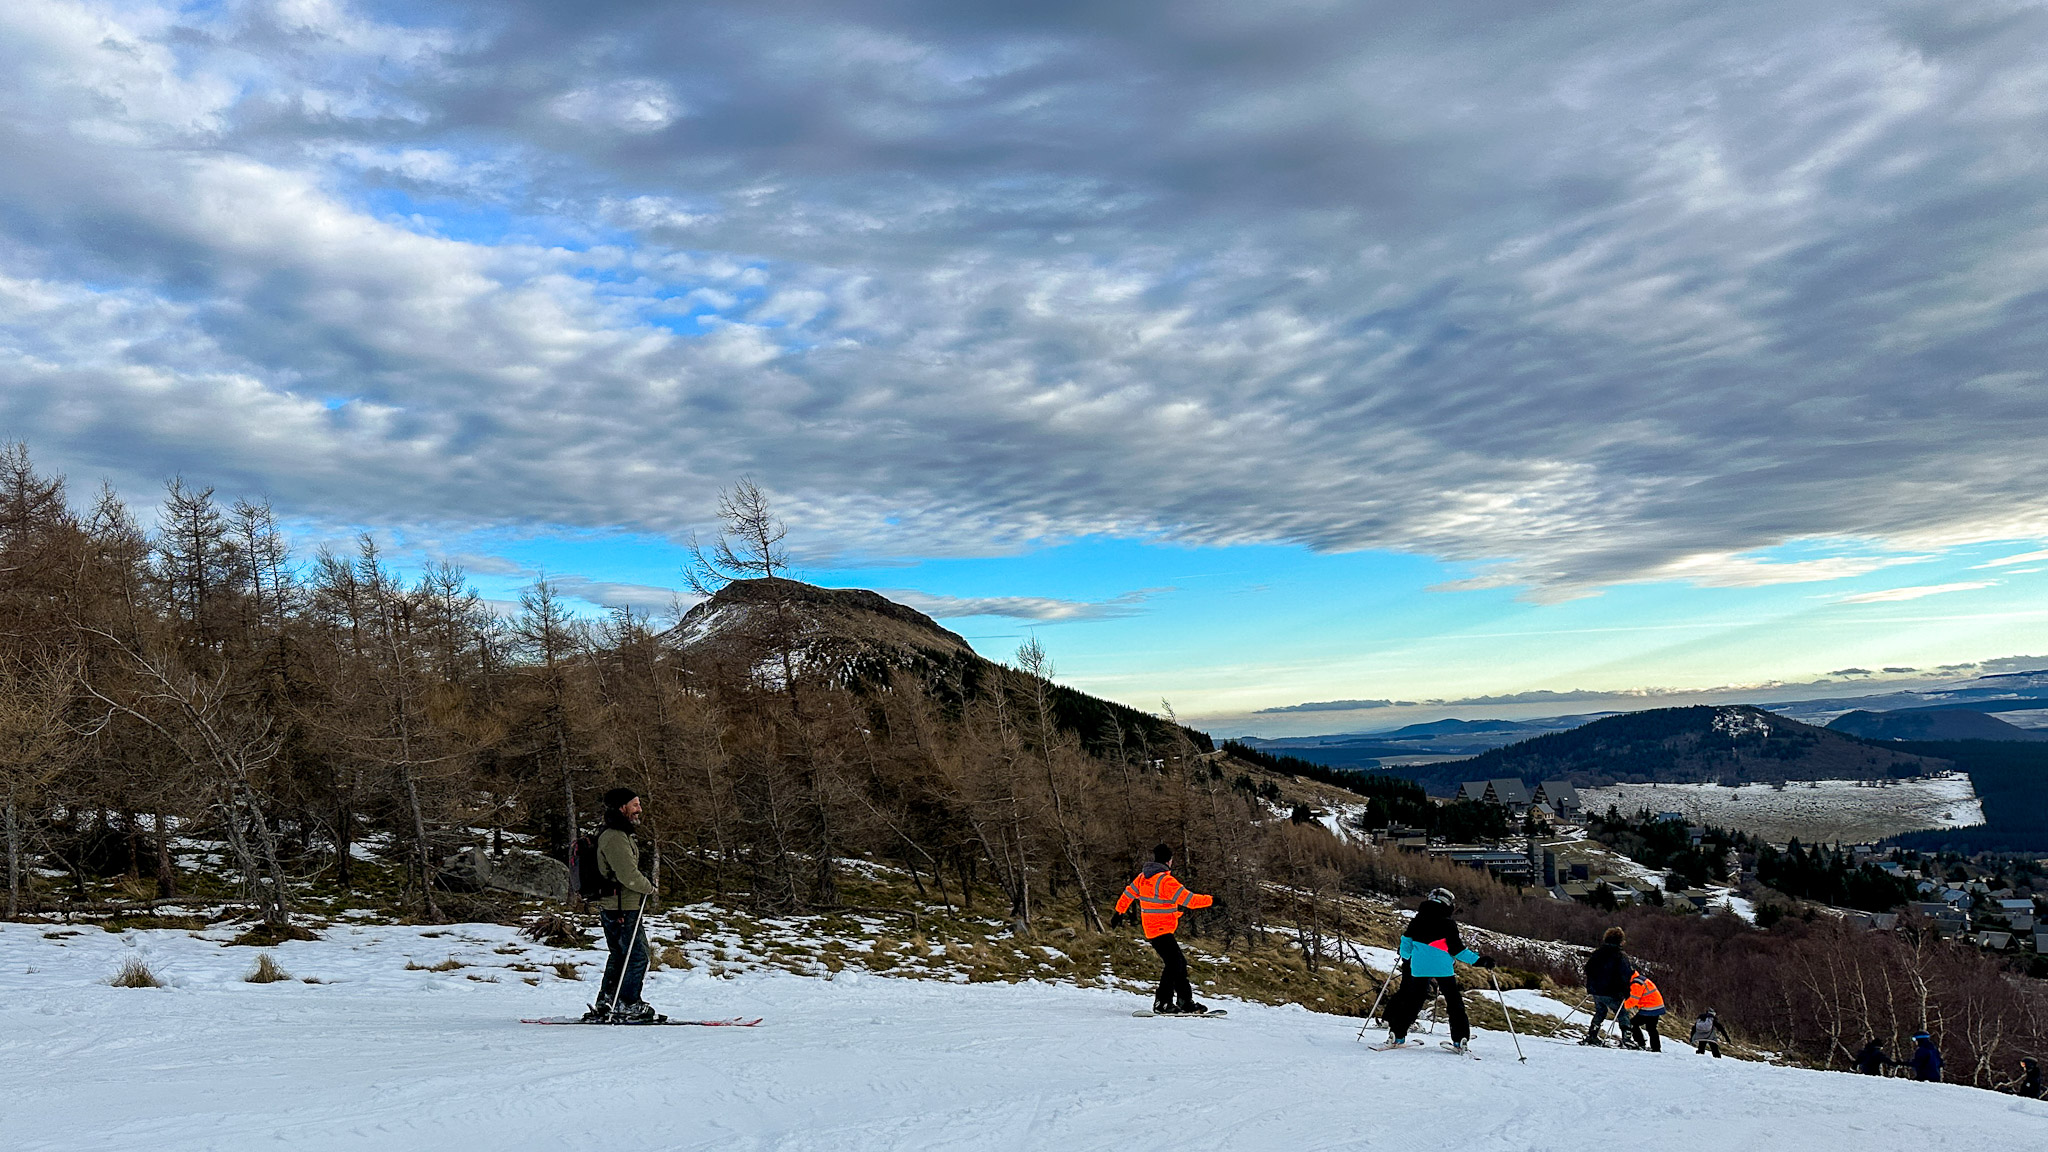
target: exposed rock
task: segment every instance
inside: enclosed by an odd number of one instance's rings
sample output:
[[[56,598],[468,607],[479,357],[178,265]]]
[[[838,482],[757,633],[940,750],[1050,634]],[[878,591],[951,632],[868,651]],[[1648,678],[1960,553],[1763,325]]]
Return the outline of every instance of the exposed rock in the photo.
[[[482,844],[461,850],[446,858],[442,865],[443,878],[455,886],[472,889],[492,889],[557,900],[567,899],[569,876],[566,864],[539,853],[512,849],[494,857]]]

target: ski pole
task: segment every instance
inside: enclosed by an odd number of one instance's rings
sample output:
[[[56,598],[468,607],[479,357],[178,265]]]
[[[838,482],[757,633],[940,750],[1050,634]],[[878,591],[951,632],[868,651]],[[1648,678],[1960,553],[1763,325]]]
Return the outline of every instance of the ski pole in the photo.
[[[1518,1034],[1512,1022],[1512,1018],[1497,980],[1497,974],[1489,967],[1488,973],[1500,1004],[1505,1019],[1518,1054],[1518,1062],[1526,1063],[1526,1057],[1519,1044]]]
[[[1372,1020],[1376,1017],[1378,1008],[1386,990],[1393,980],[1395,973],[1391,968],[1382,983],[1372,1005],[1365,1017],[1356,1039],[1361,1042],[1366,1032],[1370,1027]]]
[[[611,1004],[607,1005],[605,1015],[608,1020],[615,1015],[618,997],[623,985],[630,962],[633,947],[641,944],[643,940],[644,924],[644,910],[648,897],[643,893],[633,923],[633,941],[628,946],[622,959],[619,977],[612,990]]]

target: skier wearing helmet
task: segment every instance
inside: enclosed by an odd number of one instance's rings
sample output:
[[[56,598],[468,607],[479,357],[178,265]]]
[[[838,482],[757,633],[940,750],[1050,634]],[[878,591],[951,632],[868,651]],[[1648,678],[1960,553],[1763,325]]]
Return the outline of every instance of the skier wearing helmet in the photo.
[[[1402,1046],[1426,998],[1438,990],[1446,997],[1452,1050],[1464,1054],[1471,1032],[1454,966],[1458,962],[1493,968],[1495,960],[1464,947],[1452,915],[1456,897],[1448,889],[1438,888],[1429,894],[1399,939],[1399,955],[1402,961],[1402,982],[1390,1001],[1385,1016],[1390,1032],[1386,1042],[1373,1047],[1383,1050]]]

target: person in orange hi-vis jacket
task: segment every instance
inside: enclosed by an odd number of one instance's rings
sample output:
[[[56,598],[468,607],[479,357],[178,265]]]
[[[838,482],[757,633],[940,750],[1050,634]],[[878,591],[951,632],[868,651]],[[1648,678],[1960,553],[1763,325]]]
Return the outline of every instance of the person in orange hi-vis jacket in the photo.
[[[1659,1022],[1666,1011],[1666,1005],[1660,991],[1647,975],[1638,970],[1631,978],[1629,995],[1617,1020],[1624,1037],[1624,1046],[1641,1048],[1646,1047],[1653,1052],[1661,1052]]]
[[[1175,936],[1182,910],[1206,908],[1213,904],[1213,897],[1192,892],[1171,875],[1172,850],[1162,843],[1154,849],[1154,858],[1126,888],[1116,905],[1112,926],[1120,925],[1135,904],[1144,935],[1163,961],[1163,975],[1154,997],[1154,1012],[1161,1014],[1202,1014],[1208,1009],[1193,999],[1186,959]]]

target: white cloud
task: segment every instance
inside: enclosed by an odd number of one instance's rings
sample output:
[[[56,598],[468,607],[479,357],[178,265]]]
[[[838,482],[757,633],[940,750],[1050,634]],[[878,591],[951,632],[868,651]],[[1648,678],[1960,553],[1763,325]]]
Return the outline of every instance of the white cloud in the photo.
[[[2048,560],[2048,550],[2038,550],[1996,559],[1972,566],[1976,568],[1992,568],[2039,561]]]
[[[1929,596],[1978,589],[1996,585],[1998,581],[1971,581],[1899,588],[1855,594],[1841,598],[1840,603],[1882,603],[1915,600]]]
[[[883,595],[939,619],[979,616],[996,616],[1052,623],[1125,617],[1137,614],[1150,596],[1165,589],[1142,589],[1099,601],[1083,601],[1024,596],[962,597],[927,593],[904,589],[884,589]]]

